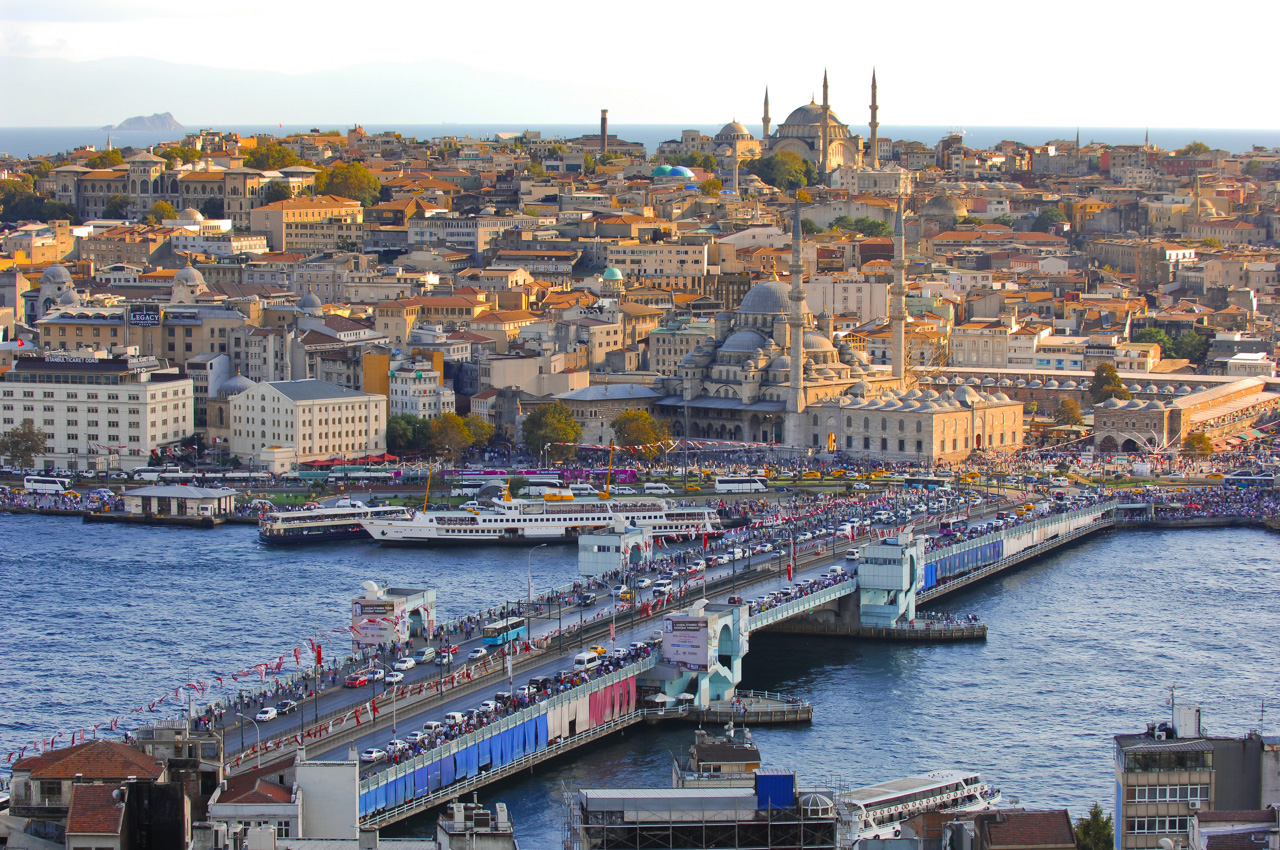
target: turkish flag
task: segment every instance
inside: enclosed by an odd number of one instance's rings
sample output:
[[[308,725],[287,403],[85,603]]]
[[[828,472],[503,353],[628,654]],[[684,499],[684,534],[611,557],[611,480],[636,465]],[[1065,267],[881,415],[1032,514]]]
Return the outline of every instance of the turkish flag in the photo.
[[[792,581],[792,563],[788,561],[787,568],[787,575],[788,581]]]

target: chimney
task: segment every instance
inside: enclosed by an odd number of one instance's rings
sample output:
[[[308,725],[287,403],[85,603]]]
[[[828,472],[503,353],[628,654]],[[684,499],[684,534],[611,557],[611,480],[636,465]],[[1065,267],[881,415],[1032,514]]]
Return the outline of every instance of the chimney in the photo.
[[[599,149],[602,154],[607,152],[608,120],[608,109],[601,109],[600,145]]]

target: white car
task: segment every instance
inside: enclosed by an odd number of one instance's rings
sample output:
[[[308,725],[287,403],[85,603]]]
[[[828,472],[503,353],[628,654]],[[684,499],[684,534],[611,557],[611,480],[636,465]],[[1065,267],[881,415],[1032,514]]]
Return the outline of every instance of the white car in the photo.
[[[384,683],[387,685],[396,685],[404,681],[405,676],[402,672],[394,671],[393,672],[386,674],[384,678]]]
[[[467,657],[469,661],[473,661],[486,658],[489,654],[488,650],[483,647],[476,647],[469,652]]]
[[[415,730],[410,732],[406,736],[406,740],[412,744],[426,743],[428,739],[428,735],[426,733]]]
[[[376,667],[372,669],[370,676],[371,680],[376,681],[382,681],[386,676],[385,670],[379,667]]]
[[[443,728],[443,724],[438,721],[425,721],[422,726],[422,732],[426,735],[433,735],[437,733]]]
[[[479,705],[479,709],[484,712],[492,713],[496,713],[500,708],[499,704],[495,701],[491,700],[485,700]]]
[[[612,493],[622,495],[635,495],[636,491],[633,487],[622,485],[610,487]]]
[[[406,741],[398,739],[393,739],[387,744],[387,752],[397,752],[405,750],[410,747]]]
[[[258,712],[254,719],[258,722],[267,722],[277,719],[278,713],[274,707],[265,707]]]
[[[397,671],[407,671],[416,667],[416,662],[413,657],[406,656],[396,660],[392,668]]]
[[[619,598],[629,590],[625,584],[619,584],[612,589],[611,594],[614,598]]]
[[[465,723],[466,718],[461,712],[450,712],[444,715],[444,722],[449,725],[459,725]]]
[[[378,748],[368,748],[360,754],[360,761],[367,763],[376,763],[387,759],[387,752]]]
[[[651,587],[653,583],[652,579],[646,577],[642,577],[635,580],[635,587],[638,589],[646,589]]]

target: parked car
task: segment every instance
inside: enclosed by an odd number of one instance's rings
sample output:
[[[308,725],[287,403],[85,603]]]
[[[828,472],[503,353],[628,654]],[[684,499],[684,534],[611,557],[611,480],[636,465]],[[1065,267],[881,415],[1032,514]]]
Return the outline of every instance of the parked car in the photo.
[[[397,671],[406,671],[412,669],[416,666],[416,662],[414,658],[409,656],[405,656],[396,660],[393,665],[393,669]]]
[[[386,760],[388,756],[386,751],[379,748],[369,748],[360,753],[360,761],[367,763],[374,763]]]
[[[254,719],[258,722],[268,722],[276,719],[278,714],[277,709],[273,707],[263,707],[257,714]]]

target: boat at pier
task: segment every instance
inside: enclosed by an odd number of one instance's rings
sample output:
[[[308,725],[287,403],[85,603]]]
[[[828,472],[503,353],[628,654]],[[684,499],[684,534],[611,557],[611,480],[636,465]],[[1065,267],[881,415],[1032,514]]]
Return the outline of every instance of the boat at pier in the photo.
[[[370,535],[365,526],[369,520],[389,520],[409,517],[409,508],[394,506],[368,506],[357,500],[342,499],[333,507],[317,507],[291,511],[265,513],[259,520],[259,541],[269,545],[287,545],[345,540],[369,539]]]
[[[714,509],[698,507],[673,507],[666,500],[651,498],[631,498],[552,500],[529,500],[506,496],[490,500],[489,504],[465,510],[426,510],[401,518],[371,518],[363,523],[374,539],[383,545],[417,545],[480,542],[485,543],[516,543],[568,541],[595,530],[615,527],[620,520],[644,530],[654,537],[689,538],[717,530],[719,518]]]
[[[998,805],[1002,798],[1000,790],[982,781],[979,773],[954,770],[940,770],[837,793],[837,804],[848,812],[854,846],[861,840],[900,838],[902,822],[922,813],[935,811],[950,812],[983,811]]]

